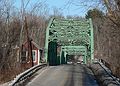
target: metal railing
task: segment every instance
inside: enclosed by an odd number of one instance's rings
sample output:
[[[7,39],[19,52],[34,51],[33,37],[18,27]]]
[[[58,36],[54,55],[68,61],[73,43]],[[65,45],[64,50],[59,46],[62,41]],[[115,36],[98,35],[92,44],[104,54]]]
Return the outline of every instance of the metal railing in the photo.
[[[45,63],[42,64],[40,64],[33,67],[25,71],[17,76],[16,77],[12,82],[12,83],[9,84],[9,86],[19,86],[21,84],[27,79],[34,73],[38,70],[48,65]]]
[[[96,60],[95,59],[94,64],[91,65],[91,68],[95,75],[98,80],[98,83],[99,81],[101,85],[102,83],[102,86],[120,86],[120,83],[119,78],[115,77],[112,73],[112,71],[104,64],[106,64],[105,61],[97,60]],[[93,65],[93,66],[92,67],[92,65]]]
[[[109,72],[112,71],[108,69],[102,62],[98,62],[100,66],[104,69],[109,76],[120,86],[120,82],[119,81],[117,77],[116,79],[116,77],[112,75],[113,74]]]

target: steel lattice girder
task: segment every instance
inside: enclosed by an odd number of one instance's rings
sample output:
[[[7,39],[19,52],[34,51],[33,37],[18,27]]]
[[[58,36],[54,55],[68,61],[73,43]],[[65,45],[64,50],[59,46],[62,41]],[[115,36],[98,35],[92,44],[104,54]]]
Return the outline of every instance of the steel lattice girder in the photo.
[[[85,46],[62,46],[62,51],[66,52],[66,54],[71,55],[83,55],[87,56],[87,50]]]
[[[93,59],[94,55],[94,44],[93,39],[94,41],[93,36],[93,27],[91,19],[87,20],[87,19],[76,20],[70,19],[60,19],[52,18],[50,21],[48,26],[46,30],[46,35],[45,50],[45,57],[47,62],[48,45],[48,44],[50,41],[54,41],[58,43],[58,45],[65,46],[85,46],[87,47],[87,51],[89,55],[90,54],[91,61]]]
[[[65,52],[60,54],[64,54],[64,56],[65,57],[61,56],[62,60],[64,57],[64,60],[66,63],[67,59],[67,55],[78,55],[82,56],[83,60],[83,61],[86,65],[87,61],[87,50],[86,46],[62,46],[61,48],[61,52]],[[62,61],[60,62],[64,63]]]
[[[81,42],[79,43],[83,42],[87,44],[91,43],[90,42],[90,34],[91,36],[90,31],[90,24],[88,20],[82,20],[84,21],[76,20],[71,20],[71,19],[69,20],[65,19],[67,20],[63,19],[61,20],[59,19],[54,19],[49,28],[49,41],[53,41],[55,40],[62,45],[68,45],[70,44],[75,45],[77,40],[78,41]]]

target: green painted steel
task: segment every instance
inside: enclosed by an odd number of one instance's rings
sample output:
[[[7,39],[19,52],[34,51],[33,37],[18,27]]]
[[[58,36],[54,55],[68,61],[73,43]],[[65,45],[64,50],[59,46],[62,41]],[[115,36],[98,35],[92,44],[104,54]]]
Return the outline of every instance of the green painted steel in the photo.
[[[62,51],[66,52],[68,55],[83,55],[87,54],[87,52],[86,54],[87,50],[85,46],[63,46],[62,49]]]
[[[65,52],[63,50],[61,54],[61,58],[60,61],[61,59],[61,64],[65,64],[66,63],[65,58],[65,54],[64,56]]]
[[[67,55],[79,55],[83,56],[84,63],[88,63],[86,62],[87,54],[87,48],[84,46],[62,46],[62,50],[60,51],[64,51],[62,52],[66,53],[64,57],[67,57],[65,56]],[[65,58],[65,59],[66,59],[67,58]]]
[[[57,61],[57,43],[55,42],[51,42],[53,41],[49,42],[48,47],[48,59],[47,59],[49,63],[49,65],[54,66],[52,65],[57,65],[58,64]]]
[[[93,28],[92,19],[89,19],[90,23],[91,34],[90,38],[91,36],[91,43],[90,41],[91,49],[91,57],[90,55],[91,59],[91,63],[94,59],[94,35]]]
[[[45,57],[46,61],[48,61],[47,59],[49,58],[48,54],[49,53],[48,50],[49,45],[48,47],[49,42],[56,42],[58,46],[61,46],[60,61],[58,62],[62,63],[66,63],[67,59],[66,57],[67,53],[69,55],[83,55],[84,57],[84,63],[92,62],[92,61],[94,58],[94,44],[93,29],[92,20],[90,19],[87,20],[87,19],[76,20],[72,19],[62,19],[52,18],[50,21],[48,26],[46,30],[46,34],[45,51]],[[53,58],[54,60],[54,57]]]
[[[44,54],[46,63],[48,60],[48,46],[49,40],[48,42],[49,38],[49,30],[51,26],[51,24],[54,18],[51,18],[51,19],[46,30],[46,36],[45,45]]]

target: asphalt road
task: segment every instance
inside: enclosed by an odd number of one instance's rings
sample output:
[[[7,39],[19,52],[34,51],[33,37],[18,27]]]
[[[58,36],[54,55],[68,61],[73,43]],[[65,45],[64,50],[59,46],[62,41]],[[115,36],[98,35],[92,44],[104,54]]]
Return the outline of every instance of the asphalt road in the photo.
[[[38,75],[31,80],[26,86],[98,86],[98,85],[93,74],[91,70],[86,67],[85,65],[81,64],[72,64],[70,65],[66,65],[56,66],[52,66],[45,68],[44,69],[37,72]]]

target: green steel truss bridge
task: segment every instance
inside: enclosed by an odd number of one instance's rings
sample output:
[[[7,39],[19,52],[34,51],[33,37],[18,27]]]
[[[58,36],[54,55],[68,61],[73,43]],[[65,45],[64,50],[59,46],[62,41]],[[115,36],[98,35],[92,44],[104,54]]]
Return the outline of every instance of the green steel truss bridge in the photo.
[[[65,64],[67,62],[68,56],[69,55],[81,55],[85,64],[90,63],[91,63],[94,58],[94,46],[93,27],[91,19],[82,19],[78,20],[70,19],[62,19],[52,18],[50,21],[46,30],[46,34],[45,49],[45,57],[46,63],[47,61],[50,65],[54,65]]]
[[[94,57],[94,52],[93,31],[92,22],[90,18],[89,20],[83,19],[79,20],[67,19],[60,19],[52,18],[46,30],[47,31],[46,33],[45,52],[45,58],[47,63],[42,63],[31,68],[25,71],[17,76],[12,81],[8,86],[53,86],[100,86],[98,85],[105,86],[120,86],[119,80],[114,76],[112,75],[111,70],[104,65],[104,63],[98,62],[90,67],[92,68],[90,70],[86,65],[82,64],[80,64],[56,66],[54,65],[66,64],[67,60],[68,60],[73,57],[70,55],[80,55],[80,57],[82,57],[84,63],[86,64],[93,61]],[[96,80],[95,75],[99,76]],[[50,66],[47,67],[45,66],[47,66],[48,62]],[[47,68],[41,69],[44,67],[46,67]],[[102,83],[97,83],[97,81]],[[37,72],[37,73],[34,72],[38,71]],[[35,79],[34,77],[35,75]]]

